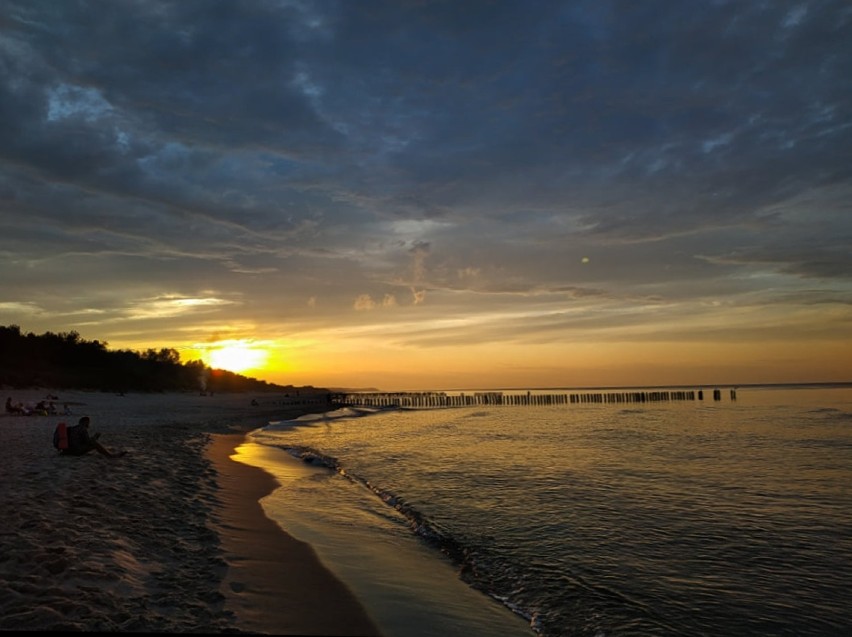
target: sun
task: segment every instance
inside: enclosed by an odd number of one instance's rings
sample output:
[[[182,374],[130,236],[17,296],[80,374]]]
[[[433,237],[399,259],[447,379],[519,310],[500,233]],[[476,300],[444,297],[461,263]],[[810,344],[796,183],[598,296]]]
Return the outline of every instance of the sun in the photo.
[[[208,355],[210,367],[238,373],[251,369],[258,369],[263,367],[268,357],[266,350],[246,343],[236,342],[209,349]]]

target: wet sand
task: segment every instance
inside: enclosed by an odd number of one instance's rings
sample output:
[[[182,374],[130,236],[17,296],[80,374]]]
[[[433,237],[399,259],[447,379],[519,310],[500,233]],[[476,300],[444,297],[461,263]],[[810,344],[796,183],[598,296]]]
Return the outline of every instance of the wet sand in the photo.
[[[261,469],[230,459],[236,446],[243,442],[244,436],[238,435],[215,435],[208,451],[219,475],[223,507],[219,526],[226,560],[230,566],[224,584],[228,594],[227,608],[236,613],[238,627],[245,630],[278,634],[321,635],[379,635],[378,630],[349,590],[323,566],[310,546],[287,535],[265,515],[259,501],[277,486],[276,479]]]

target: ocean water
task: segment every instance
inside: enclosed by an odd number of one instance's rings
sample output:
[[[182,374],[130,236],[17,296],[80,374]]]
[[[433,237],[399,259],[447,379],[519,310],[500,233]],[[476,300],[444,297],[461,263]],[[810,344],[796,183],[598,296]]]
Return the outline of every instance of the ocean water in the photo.
[[[587,403],[545,406],[480,406],[410,410],[347,409],[271,424],[250,434],[250,442],[239,449],[239,459],[274,472],[283,486],[263,501],[266,512],[291,534],[313,545],[322,560],[357,594],[387,637],[438,635],[796,635],[852,635],[852,387],[740,388],[734,401],[725,392],[718,402],[705,389],[705,400],[622,404]]]

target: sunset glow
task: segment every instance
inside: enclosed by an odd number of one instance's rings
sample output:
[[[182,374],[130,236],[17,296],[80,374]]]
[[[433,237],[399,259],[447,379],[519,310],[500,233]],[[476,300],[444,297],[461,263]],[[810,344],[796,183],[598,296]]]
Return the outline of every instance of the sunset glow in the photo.
[[[216,345],[206,351],[206,356],[202,356],[209,366],[215,369],[221,369],[237,373],[241,373],[250,370],[262,370],[268,358],[268,352],[264,349],[252,345],[247,342],[234,341]]]

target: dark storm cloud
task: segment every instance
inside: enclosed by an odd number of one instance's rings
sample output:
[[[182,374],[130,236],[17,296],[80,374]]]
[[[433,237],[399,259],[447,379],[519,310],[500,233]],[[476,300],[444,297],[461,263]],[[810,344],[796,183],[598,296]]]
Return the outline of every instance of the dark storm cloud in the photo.
[[[58,175],[121,175],[128,181],[146,170],[130,163],[148,158],[168,141],[190,146],[158,161],[162,168],[203,174],[217,158],[207,152],[258,148],[299,161],[341,160],[309,172],[312,181],[346,168],[357,170],[362,161],[373,170],[372,190],[400,190],[400,198],[438,185],[438,204],[459,204],[485,183],[494,187],[505,177],[512,204],[531,195],[551,204],[572,188],[582,204],[597,198],[601,181],[644,193],[679,179],[684,189],[725,190],[729,199],[769,187],[778,195],[778,182],[794,173],[802,180],[846,179],[849,154],[830,132],[847,124],[848,83],[836,81],[852,72],[844,34],[851,16],[839,3],[712,4],[701,7],[662,3],[319,3],[313,17],[294,3],[99,3],[22,4],[6,23],[21,55],[10,58],[11,78],[26,78],[4,94],[6,131],[22,159]],[[378,181],[393,175],[393,188]]]

